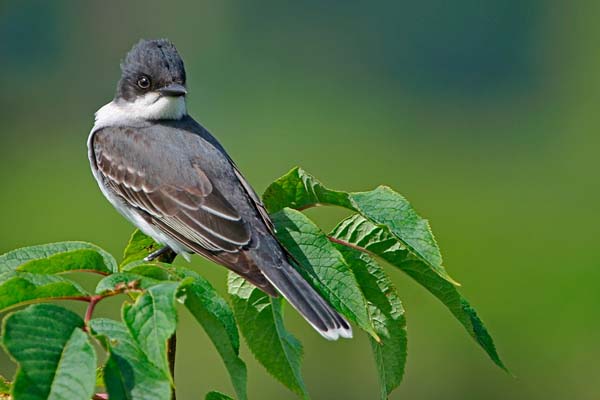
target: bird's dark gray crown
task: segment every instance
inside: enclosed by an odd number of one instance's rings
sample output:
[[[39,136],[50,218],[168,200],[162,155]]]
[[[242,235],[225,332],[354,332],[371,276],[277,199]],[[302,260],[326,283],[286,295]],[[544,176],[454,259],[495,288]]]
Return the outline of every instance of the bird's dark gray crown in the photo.
[[[173,43],[166,39],[148,40],[142,39],[129,51],[121,64],[122,75],[117,87],[116,98],[120,98],[128,101],[132,101],[138,96],[150,91],[156,90],[174,83],[185,85],[186,81],[186,75],[183,61],[176,48]],[[138,80],[143,76],[150,78],[150,87],[144,90],[138,86]]]

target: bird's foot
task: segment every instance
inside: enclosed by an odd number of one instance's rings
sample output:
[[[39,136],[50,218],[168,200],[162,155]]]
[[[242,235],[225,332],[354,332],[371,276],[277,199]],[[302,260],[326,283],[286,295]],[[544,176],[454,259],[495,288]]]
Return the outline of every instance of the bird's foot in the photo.
[[[172,250],[169,246],[165,246],[165,247],[153,252],[147,256],[144,260],[146,262],[151,262],[155,260],[166,253],[172,251]]]

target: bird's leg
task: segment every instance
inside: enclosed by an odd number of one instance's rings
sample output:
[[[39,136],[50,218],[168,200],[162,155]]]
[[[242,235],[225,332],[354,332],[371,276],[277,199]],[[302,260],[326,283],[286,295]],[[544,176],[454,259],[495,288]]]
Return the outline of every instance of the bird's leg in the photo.
[[[171,252],[172,250],[169,246],[165,246],[160,249],[151,253],[145,258],[144,259],[145,262],[149,262],[153,261],[168,252]]]

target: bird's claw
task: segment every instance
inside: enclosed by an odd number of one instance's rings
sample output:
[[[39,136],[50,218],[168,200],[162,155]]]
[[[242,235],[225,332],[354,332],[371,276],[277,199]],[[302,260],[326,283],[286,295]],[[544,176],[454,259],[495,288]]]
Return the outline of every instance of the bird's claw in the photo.
[[[164,254],[171,250],[169,246],[166,246],[162,248],[153,252],[143,259],[144,262],[151,262],[155,260]]]

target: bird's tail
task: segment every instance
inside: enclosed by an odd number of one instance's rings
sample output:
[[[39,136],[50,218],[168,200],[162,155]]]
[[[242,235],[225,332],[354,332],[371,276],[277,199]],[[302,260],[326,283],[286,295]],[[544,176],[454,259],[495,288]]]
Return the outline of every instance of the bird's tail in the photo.
[[[325,338],[329,340],[336,340],[340,337],[345,338],[352,338],[352,330],[348,322],[323,299],[309,284],[300,274],[295,268],[286,261],[282,260],[279,266],[268,268],[261,268],[262,272],[267,279],[298,312],[309,322],[311,326]]]

